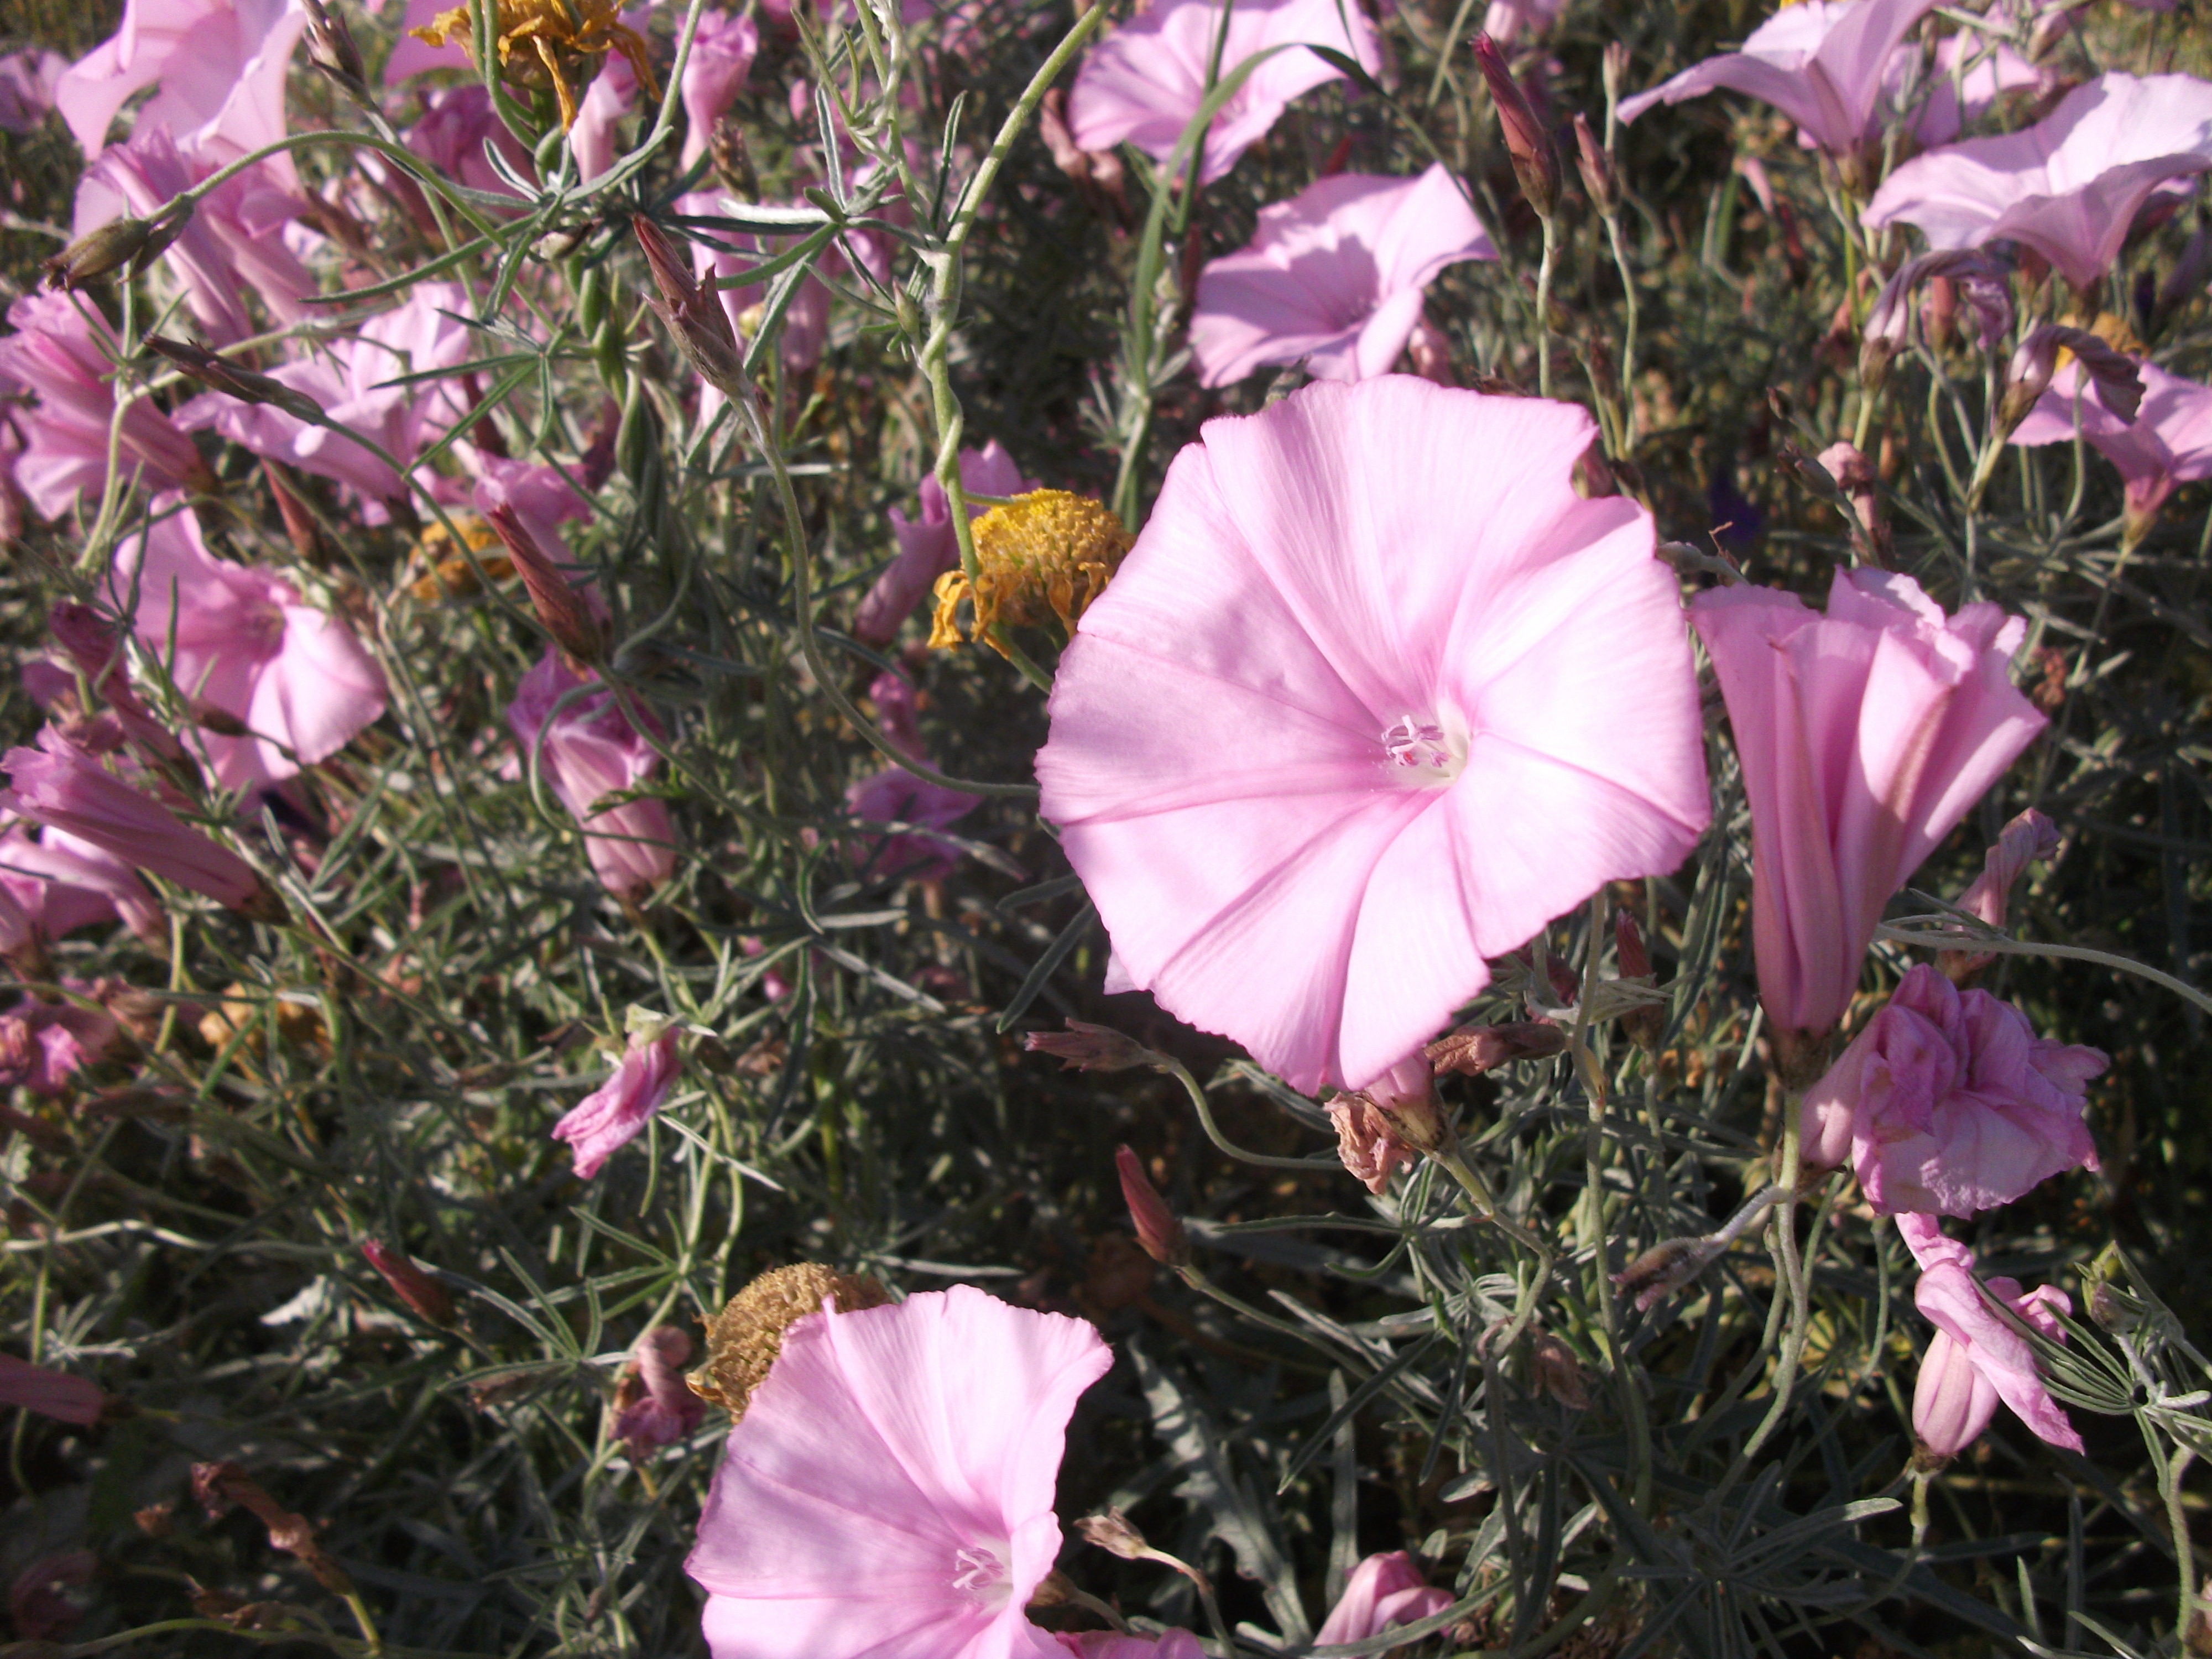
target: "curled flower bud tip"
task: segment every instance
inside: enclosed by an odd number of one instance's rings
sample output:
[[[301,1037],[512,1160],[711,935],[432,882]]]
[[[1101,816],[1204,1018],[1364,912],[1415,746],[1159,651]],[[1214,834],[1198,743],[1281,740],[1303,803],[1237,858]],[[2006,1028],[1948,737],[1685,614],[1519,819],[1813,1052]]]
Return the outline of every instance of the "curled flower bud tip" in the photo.
[[[1134,1560],[1146,1559],[1151,1548],[1142,1534],[1119,1508],[1109,1507],[1103,1513],[1084,1517],[1077,1522],[1076,1529],[1085,1540],[1123,1559]]]
[[[1069,1018],[1065,1032],[1030,1032],[1023,1041],[1027,1052],[1047,1054],[1062,1059],[1065,1069],[1115,1071],[1159,1064],[1158,1057],[1141,1045],[1110,1028]]]
[[[1191,1250],[1187,1231],[1152,1182],[1134,1151],[1126,1145],[1117,1147],[1116,1164],[1121,1188],[1140,1245],[1152,1259],[1171,1267],[1180,1267],[1190,1261]]]

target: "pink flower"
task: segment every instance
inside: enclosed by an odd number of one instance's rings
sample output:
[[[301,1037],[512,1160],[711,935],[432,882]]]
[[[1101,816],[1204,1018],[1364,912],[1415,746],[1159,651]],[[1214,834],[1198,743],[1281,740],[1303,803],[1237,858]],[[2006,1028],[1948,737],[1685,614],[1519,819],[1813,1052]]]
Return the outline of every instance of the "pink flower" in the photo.
[[[2004,927],[2010,890],[2030,863],[2050,859],[2057,851],[2061,839],[2056,825],[2042,812],[2028,808],[2007,823],[2000,833],[1999,840],[1986,850],[1984,871],[1956,901],[1958,907],[1996,929]],[[1940,953],[1939,963],[1946,975],[1959,981],[1972,976],[1994,961],[1993,952],[1946,951]]]
[[[50,51],[26,50],[0,57],[0,129],[23,135],[36,131],[53,107],[53,93],[57,82],[68,66],[65,59]]]
[[[759,30],[751,15],[709,10],[703,13],[695,33],[678,90],[687,119],[678,170],[687,173],[707,153],[714,125],[744,87],[750,67],[759,51]]]
[[[1797,1033],[1824,1033],[1838,1024],[1856,987],[1861,963],[1887,902],[2045,723],[2007,676],[2026,626],[1989,603],[1970,605],[1952,619],[1908,577],[1866,569],[1836,572],[1825,617],[1792,594],[1751,585],[1705,592],[1692,600],[1692,619],[1713,661],[1728,708],[1753,816],[1754,943],[1762,1003],[1775,1024]]]
[[[599,176],[611,166],[617,151],[616,126],[636,105],[638,87],[635,74],[620,53],[609,53],[580,102],[576,119],[569,131],[568,140],[575,157],[578,179],[586,182]]]
[[[299,0],[128,0],[118,33],[64,72],[56,85],[54,103],[89,158],[100,155],[114,118],[138,90],[158,83],[160,89],[135,115],[137,131],[166,125],[186,150],[219,165],[284,137],[285,72],[307,19]],[[288,188],[296,182],[289,158],[280,155],[269,163]]]
[[[113,418],[115,343],[104,322],[95,320],[89,306],[64,293],[42,293],[18,298],[8,310],[15,333],[0,337],[0,381],[12,380],[38,397],[35,417],[25,422],[29,441],[15,463],[15,481],[36,510],[47,518],[60,518],[83,493],[99,497],[106,483],[110,425]],[[141,397],[131,404],[121,423],[118,458],[124,473],[146,489],[160,492],[211,481],[188,435],[154,404]]]
[[[106,1407],[108,1397],[91,1381],[0,1353],[0,1406],[33,1411],[66,1422],[88,1426],[98,1420]]]
[[[704,1419],[705,1402],[688,1389],[680,1369],[691,1355],[691,1339],[679,1328],[658,1325],[643,1333],[633,1351],[634,1376],[626,1376],[618,1395],[614,1435],[627,1443],[635,1457],[687,1437]]]
[[[909,520],[896,507],[888,514],[899,551],[890,564],[881,573],[855,611],[853,635],[865,644],[881,647],[896,636],[897,629],[939,577],[958,565],[958,551],[945,491],[933,475],[925,477],[920,487],[921,510],[919,520]],[[961,483],[967,494],[1007,497],[1030,492],[1040,485],[1024,477],[1012,459],[994,438],[981,451],[963,450],[960,455]],[[988,509],[971,505],[970,520]]]
[[[1300,1090],[1365,1085],[1430,1037],[1491,978],[1487,965],[1608,880],[1674,870],[1703,832],[1709,809],[1694,681],[1674,576],[1654,558],[1650,518],[1625,498],[1580,499],[1570,479],[1596,428],[1579,408],[1442,388],[1407,375],[1314,385],[1253,416],[1215,420],[1175,459],[1143,535],[1062,657],[1038,769],[1043,809],[1103,918],[1125,980],[1190,1024],[1231,1036]]]
[[[1075,143],[1082,151],[1107,151],[1126,140],[1164,165],[1200,106],[1222,13],[1215,0],[1158,0],[1121,27],[1090,52],[1067,99],[1067,119]],[[1382,63],[1373,28],[1358,6],[1330,0],[1239,0],[1231,8],[1219,65],[1224,78],[1255,55],[1277,46],[1321,46],[1344,52],[1372,73]],[[1209,183],[1227,173],[1245,149],[1265,135],[1294,98],[1342,75],[1315,52],[1291,49],[1268,58],[1220,108],[1206,134],[1200,178]]]
[[[2212,84],[2181,74],[2144,77],[2111,72],[2071,92],[2046,118],[2017,133],[1966,141],[1907,161],[1888,177],[1860,216],[1875,229],[1900,222],[1917,226],[1935,249],[1961,248],[2009,240],[2036,249],[2078,288],[2087,290],[2110,269],[2140,208],[2165,180],[2212,171]]]
[[[2069,362],[2055,374],[2049,386],[2011,435],[2012,443],[2031,446],[2071,441],[2077,433],[2114,464],[2124,479],[2125,512],[2132,526],[2145,526],[2179,483],[2212,477],[2212,387],[2180,379],[2146,361],[2136,364],[2144,393],[2133,422],[2112,412],[2087,392],[2079,363]]]
[[[2018,1010],[1978,990],[1959,991],[1937,968],[1923,963],[1911,968],[1890,1000],[1803,1099],[1803,1133],[1808,1165],[1830,1168],[1849,1157],[1862,1188],[1878,1214],[1906,1211],[1966,1216],[2014,1200],[2049,1177],[2072,1168],[2098,1169],[2094,1146],[2085,1124],[2083,1088],[2109,1064],[2100,1051],[2039,1038]]]
[[[1512,46],[1524,33],[1533,40],[1546,33],[1565,7],[1565,0],[1491,0],[1480,30],[1503,47]]]
[[[101,1008],[67,1001],[50,1002],[27,997],[0,1017],[0,1088],[25,1087],[44,1097],[60,1096],[76,1071],[102,1058],[122,1036],[115,1021]],[[98,988],[80,980],[65,980],[65,988],[89,997]]]
[[[513,197],[514,188],[492,167],[485,155],[488,143],[525,179],[534,173],[528,155],[494,109],[488,89],[478,81],[425,92],[422,118],[404,135],[406,147],[449,178],[468,188]],[[393,50],[395,64],[409,44],[422,45],[407,37]],[[450,9],[440,3],[431,7],[434,13]],[[445,48],[460,60],[459,46]]]
[[[1884,94],[1893,109],[1910,96],[1920,107],[1913,129],[1914,141],[1923,149],[1951,143],[1967,125],[2007,92],[2045,89],[2053,77],[2002,42],[1991,43],[1972,31],[1966,31],[1945,37],[1936,44],[1932,59],[1913,94],[1905,94],[1906,82],[1919,58],[1918,48],[1908,44],[1893,52],[1884,70]],[[1960,74],[1961,60],[1970,66]]]
[[[612,1076],[560,1119],[551,1132],[553,1138],[568,1143],[573,1148],[574,1174],[580,1179],[592,1179],[612,1153],[640,1133],[660,1106],[679,1070],[676,1028],[665,1025],[656,1033],[634,1030]]]
[[[675,866],[673,828],[665,802],[649,796],[599,806],[610,794],[636,789],[648,781],[659,767],[659,757],[611,690],[600,689],[563,699],[573,689],[590,684],[564,665],[556,649],[550,648],[523,680],[507,711],[508,722],[526,757],[533,754],[548,785],[584,830],[587,857],[603,884],[619,897],[638,897],[671,876]]]
[[[1429,1585],[1411,1555],[1403,1550],[1367,1556],[1352,1570],[1343,1593],[1315,1638],[1316,1645],[1364,1641],[1390,1628],[1429,1618],[1454,1605],[1455,1598],[1449,1589]]]
[[[1194,1634],[1186,1630],[1172,1630],[1155,1638],[1106,1632],[1056,1632],[1058,1643],[1077,1659],[1206,1659],[1205,1651]]]
[[[854,817],[871,822],[913,823],[930,829],[945,829],[980,805],[981,798],[923,781],[894,763],[849,788],[847,808]],[[956,843],[923,834],[901,834],[866,839],[854,854],[866,873],[880,878],[897,874],[914,880],[939,879],[950,872],[961,851]],[[927,765],[928,758],[921,741],[914,690],[905,680],[894,673],[879,674],[869,690],[886,738],[906,755]]]
[[[142,940],[167,945],[167,918],[146,887],[129,866],[90,843],[51,828],[40,830],[34,840],[21,824],[10,824],[0,836],[0,889],[13,903],[21,932],[15,934],[0,925],[0,952],[11,951],[33,939],[46,942],[82,927],[122,918]]]
[[[14,787],[0,793],[0,809],[78,837],[126,865],[143,869],[234,909],[251,909],[264,897],[258,879],[244,860],[177,818],[168,807],[105,769],[89,753],[49,727],[40,732],[39,749],[12,749],[0,763]]]
[[[1971,1252],[1943,1236],[1932,1217],[1903,1216],[1898,1224],[1923,1271],[1914,1290],[1916,1306],[1938,1328],[1922,1362],[1911,1413],[1916,1437],[1929,1451],[1942,1457],[1954,1455],[1984,1432],[2000,1400],[2045,1442],[2081,1453],[2084,1445],[2063,1409],[2053,1401],[2035,1365],[2033,1347],[1984,1301],[1973,1273]],[[2013,1279],[1995,1276],[1985,1287],[2033,1328],[2056,1341],[2065,1336],[2053,1312],[2071,1313],[2070,1298],[2048,1285],[2025,1294]]]
[[[1498,253],[1450,173],[1439,162],[1411,180],[1343,173],[1319,179],[1290,200],[1261,209],[1257,233],[1247,247],[1207,263],[1200,276],[1188,336],[1201,386],[1229,386],[1264,365],[1304,362],[1309,373],[1320,379],[1362,380],[1390,371],[1421,319],[1423,290],[1447,265],[1469,259],[1495,259]]]
[[[444,46],[434,46],[415,35],[411,31],[429,26],[440,15],[451,9],[445,0],[408,0],[398,33],[385,64],[384,77],[386,83],[396,87],[399,82],[434,68],[468,69],[468,59],[459,36],[451,37]]]
[[[274,576],[215,559],[207,550],[196,518],[178,501],[155,501],[156,517],[143,533],[119,547],[108,579],[109,599],[131,618],[136,637],[164,665],[173,685],[193,704],[243,728],[243,736],[201,732],[193,739],[222,788],[240,789],[280,781],[331,757],[384,713],[387,688],[380,668],[343,622],[307,604],[296,588]]]
[[[1065,1649],[1024,1616],[1027,1601],[1053,1567],[1062,1538],[1052,1506],[1066,1422],[1079,1395],[1109,1368],[1111,1352],[1086,1322],[1012,1307],[969,1286],[868,1310],[810,1316],[787,1328],[778,1358],[732,1430],[685,1567],[708,1594],[703,1630],[714,1659],[856,1659],[891,1652],[971,1659],[1066,1659]]]
[[[1618,118],[1627,124],[1659,102],[1673,104],[1726,88],[1755,97],[1783,112],[1820,148],[1843,157],[1877,137],[1886,69],[1898,44],[1937,0],[1803,0],[1777,13],[1745,40],[1742,49],[1706,60],[1675,76],[1656,88],[1620,101]]]

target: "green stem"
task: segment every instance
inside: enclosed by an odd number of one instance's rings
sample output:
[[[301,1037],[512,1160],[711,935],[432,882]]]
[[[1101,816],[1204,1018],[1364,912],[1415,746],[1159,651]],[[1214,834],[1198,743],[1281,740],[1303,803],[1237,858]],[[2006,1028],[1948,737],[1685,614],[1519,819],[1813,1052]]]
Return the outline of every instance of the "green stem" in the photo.
[[[1548,398],[1552,395],[1552,359],[1549,309],[1558,246],[1557,214],[1542,217],[1543,240],[1536,294],[1539,350],[1538,377],[1540,396]]]

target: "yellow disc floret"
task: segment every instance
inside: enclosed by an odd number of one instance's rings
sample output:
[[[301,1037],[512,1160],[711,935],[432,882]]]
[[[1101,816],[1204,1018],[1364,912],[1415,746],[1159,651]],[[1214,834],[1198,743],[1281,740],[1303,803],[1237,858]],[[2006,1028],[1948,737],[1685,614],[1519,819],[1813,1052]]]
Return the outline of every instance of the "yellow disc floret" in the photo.
[[[1021,495],[982,514],[971,526],[979,576],[972,589],[964,572],[957,569],[940,577],[933,588],[937,600],[930,645],[945,648],[960,642],[957,613],[963,599],[973,605],[970,637],[999,648],[991,633],[996,624],[1040,625],[1054,617],[1071,636],[1085,609],[1104,588],[1134,540],[1115,514],[1100,502],[1062,490],[1042,489]]]
[[[658,99],[659,92],[642,38],[620,21],[616,0],[491,0],[495,9],[494,32],[501,70],[519,84],[532,87],[550,86],[556,95],[564,131],[574,126],[578,104],[570,74],[611,49],[619,51],[628,62],[647,100]],[[410,31],[414,36],[436,47],[454,38],[473,57],[474,33],[470,8],[465,4],[438,15],[428,26]],[[512,60],[518,45],[526,49],[521,63]]]

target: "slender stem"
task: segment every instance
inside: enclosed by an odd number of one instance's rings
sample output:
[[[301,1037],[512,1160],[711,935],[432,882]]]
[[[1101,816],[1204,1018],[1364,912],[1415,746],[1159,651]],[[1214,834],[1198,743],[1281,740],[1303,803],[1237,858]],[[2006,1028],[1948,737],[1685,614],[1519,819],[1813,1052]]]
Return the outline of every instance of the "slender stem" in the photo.
[[[1619,213],[1607,215],[1606,221],[1613,259],[1623,285],[1626,314],[1625,333],[1620,374],[1622,410],[1620,420],[1620,457],[1626,459],[1632,458],[1638,437],[1635,391],[1635,372],[1639,328],[1640,304],[1637,283],[1627,257]]]
[[[1552,393],[1552,358],[1549,309],[1559,240],[1556,214],[1542,217],[1543,240],[1536,292],[1539,351],[1538,381],[1540,396],[1549,398]]]

